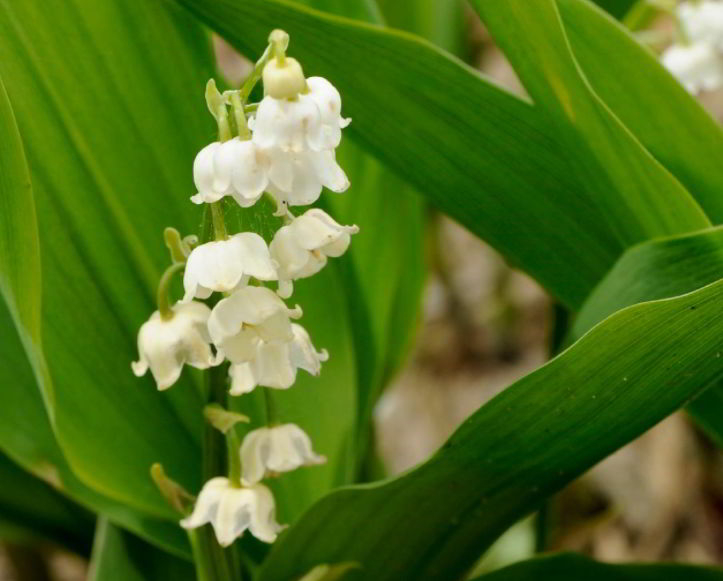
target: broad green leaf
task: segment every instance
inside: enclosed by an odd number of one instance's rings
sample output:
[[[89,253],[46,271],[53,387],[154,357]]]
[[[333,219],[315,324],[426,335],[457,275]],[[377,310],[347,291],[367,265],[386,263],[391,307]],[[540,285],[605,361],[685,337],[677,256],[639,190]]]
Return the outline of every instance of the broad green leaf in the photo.
[[[700,581],[723,581],[723,569],[711,567],[671,564],[632,564],[616,565],[597,562],[574,553],[554,554],[515,564],[475,579],[474,581],[539,581],[548,579],[558,581]]]
[[[28,359],[18,336],[13,333],[13,323],[5,304],[0,301],[0,327],[3,331],[0,353],[0,384],[5,405],[0,407],[0,449],[21,466],[56,489],[92,511],[107,515],[112,521],[179,556],[188,557],[190,553],[187,537],[176,524],[147,517],[90,489],[78,480],[69,467],[55,439]]]
[[[187,486],[198,487],[198,441],[200,397],[188,380],[166,394],[157,393],[151,380],[135,380],[128,363],[137,357],[134,346],[136,329],[151,311],[154,283],[167,259],[161,229],[170,223],[186,232],[193,231],[198,219],[183,207],[192,184],[186,171],[205,129],[201,115],[204,105],[201,92],[183,99],[169,99],[170,95],[188,93],[188,86],[201,86],[210,71],[210,58],[203,33],[186,20],[151,4],[135,6],[79,1],[39,4],[2,2],[0,6],[0,71],[14,109],[28,160],[38,216],[43,277],[33,292],[42,294],[42,348],[53,384],[42,382],[56,436],[75,474],[96,490],[156,515],[172,516],[147,474],[151,463],[160,461]]]
[[[513,264],[528,272],[569,305],[578,305],[623,249],[612,223],[603,221],[574,175],[553,128],[529,104],[496,87],[473,70],[419,38],[310,10],[282,0],[177,0],[246,54],[256,56],[270,29],[281,26],[292,35],[291,53],[303,63],[307,74],[331,78],[343,95],[345,112],[354,119],[349,129],[363,144],[439,207],[501,251]]]
[[[180,560],[145,543],[136,537],[116,527],[104,519],[98,519],[88,579],[92,581],[195,581],[196,577],[193,565],[187,561]]]
[[[464,49],[464,42],[465,22],[463,8],[463,2],[459,0],[415,0],[404,2],[399,2],[395,0],[381,0],[379,3],[390,26],[411,32],[423,37],[452,54],[461,55]]]
[[[40,304],[38,290],[40,278],[39,242],[34,202],[24,151],[14,115],[4,86],[0,78],[0,174],[0,292],[6,301],[23,336],[27,336],[29,341],[40,342]]]
[[[0,537],[7,525],[12,525],[17,531],[24,531],[27,540],[46,540],[84,555],[89,551],[92,537],[93,520],[87,512],[61,495],[46,483],[26,472],[4,455],[0,454],[0,526]]]
[[[633,247],[624,254],[587,300],[576,319],[570,333],[570,340],[580,337],[595,324],[616,311],[635,303],[680,295],[717,280],[723,270],[723,228],[719,227],[687,235],[652,241]],[[723,447],[723,385],[717,385],[707,390],[687,406],[688,410],[711,437]]]
[[[431,459],[413,471],[390,481],[333,491],[312,508],[276,542],[260,578],[264,581],[282,581],[322,563],[352,561],[361,563],[364,578],[382,581],[427,580],[460,577],[501,532],[601,459],[627,443],[691,399],[723,374],[723,358],[715,356],[723,347],[723,280],[679,297],[636,305],[615,313],[550,362],[513,385],[472,415]]]
[[[0,198],[5,205],[2,233],[6,234],[0,254],[3,258],[2,279],[9,282],[2,287],[3,300],[0,304],[0,328],[4,330],[0,353],[0,380],[5,405],[0,408],[0,448],[26,469],[93,510],[107,513],[116,521],[180,554],[188,554],[187,540],[174,526],[143,517],[89,489],[79,482],[68,466],[53,434],[36,380],[49,381],[41,354],[37,351],[40,323],[35,314],[39,309],[39,273],[37,229],[33,195],[23,147],[9,102],[3,94],[0,104],[0,114],[4,148],[0,160],[3,170],[0,174]],[[27,357],[32,358],[36,369],[35,377]],[[19,258],[23,261],[19,269],[13,266]]]
[[[658,62],[656,56],[636,42],[629,32],[588,3],[578,0],[558,0],[558,6],[573,53],[595,92],[653,155],[685,185],[714,223],[723,222],[723,166],[712,152],[723,151],[723,129],[702,107]]]
[[[593,90],[571,51],[555,0],[472,0],[495,39],[511,62],[536,105],[550,117],[570,154],[572,165],[586,185],[586,189],[597,204],[597,212],[614,226],[622,243],[626,246],[658,236],[681,233],[706,227],[710,224],[704,213],[687,191],[642,145]],[[579,4],[585,0],[570,0]],[[599,29],[589,34],[601,34]]]
[[[572,340],[580,337],[594,325],[616,311],[632,304],[684,294],[717,280],[723,270],[723,228],[717,227],[699,232],[646,242],[631,248],[622,256],[589,297],[577,316],[570,332]]]
[[[294,0],[295,3],[303,5],[319,10],[355,19],[366,22],[381,24],[383,20],[382,14],[375,0]]]
[[[594,2],[613,16],[618,19],[623,18],[637,2],[637,0],[594,0]]]

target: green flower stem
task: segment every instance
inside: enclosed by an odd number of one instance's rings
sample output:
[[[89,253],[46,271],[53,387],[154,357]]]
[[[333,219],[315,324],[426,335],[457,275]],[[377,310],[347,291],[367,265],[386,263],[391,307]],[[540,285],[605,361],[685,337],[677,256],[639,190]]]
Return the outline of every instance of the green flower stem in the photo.
[[[231,102],[233,109],[238,134],[241,140],[249,140],[251,137],[251,133],[248,127],[244,105],[239,92],[235,92],[231,94]]]
[[[217,241],[222,240],[227,240],[228,237],[225,225],[224,212],[221,201],[210,204],[211,210],[214,233],[215,238]]]
[[[228,457],[228,466],[229,478],[233,484],[241,486],[242,465],[241,464],[240,451],[241,443],[235,428],[232,427],[226,434],[226,438]]]
[[[233,548],[224,549],[218,544],[211,525],[206,525],[189,533],[199,581],[241,581],[242,575],[239,562],[235,557]],[[203,443],[202,474],[204,483],[215,476],[225,476],[227,472],[227,460],[225,436],[208,422],[204,422]],[[206,374],[209,403],[217,403],[225,407],[227,384],[227,366],[212,367]]]
[[[272,427],[280,424],[278,415],[278,411],[271,388],[263,388],[264,390],[265,401],[267,413],[267,426]]]
[[[185,268],[185,263],[175,263],[167,268],[163,274],[159,282],[157,294],[157,300],[158,310],[162,320],[167,321],[171,320],[173,318],[174,314],[170,304],[169,293],[170,284],[174,275]]]
[[[260,58],[256,63],[253,70],[240,89],[240,97],[243,103],[246,103],[251,93],[258,82],[261,78],[263,73],[263,69],[274,54],[273,49],[273,45],[270,43]]]

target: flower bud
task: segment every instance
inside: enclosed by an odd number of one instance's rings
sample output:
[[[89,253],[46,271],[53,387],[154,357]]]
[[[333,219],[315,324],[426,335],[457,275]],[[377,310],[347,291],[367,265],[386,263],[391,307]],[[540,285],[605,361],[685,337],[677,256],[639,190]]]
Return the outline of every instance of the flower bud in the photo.
[[[277,58],[271,59],[266,65],[263,70],[263,81],[265,94],[276,99],[294,99],[306,88],[306,82],[303,71],[300,64],[294,58],[286,57],[282,62]]]

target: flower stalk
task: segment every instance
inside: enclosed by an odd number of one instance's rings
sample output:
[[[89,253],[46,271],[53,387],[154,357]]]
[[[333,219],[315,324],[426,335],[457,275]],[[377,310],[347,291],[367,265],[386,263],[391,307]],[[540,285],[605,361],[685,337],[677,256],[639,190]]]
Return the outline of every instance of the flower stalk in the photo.
[[[183,237],[172,227],[163,232],[172,262],[159,281],[158,310],[139,330],[139,360],[131,365],[138,377],[151,370],[159,390],[167,389],[177,382],[185,364],[207,371],[203,388],[205,404],[201,475],[205,483],[195,499],[184,497],[158,472],[159,486],[185,515],[179,524],[189,531],[199,578],[203,581],[227,581],[240,579],[240,565],[231,546],[246,531],[264,543],[273,543],[284,527],[276,521],[274,496],[263,480],[286,472],[323,463],[327,458],[315,452],[310,438],[298,424],[282,423],[273,391],[292,388],[299,369],[317,376],[329,353],[315,348],[308,331],[294,320],[302,317],[302,308],[284,302],[293,294],[293,281],[315,275],[332,259],[344,254],[357,227],[339,225],[325,212],[312,208],[296,218],[287,208],[313,204],[325,188],[343,193],[350,184],[335,155],[342,129],[352,120],[341,117],[341,96],[329,81],[320,77],[305,78],[300,62],[286,55],[289,35],[277,29],[269,36],[269,45],[240,90],[219,92],[213,79],[206,84],[206,103],[218,126],[218,140],[203,147],[193,162],[193,179],[199,192],[190,198],[194,204],[207,204],[201,245],[196,237]],[[256,232],[229,232],[224,217],[224,197],[230,197],[242,208],[250,208],[265,195],[272,197],[284,222],[269,241]],[[234,426],[250,419],[228,410],[228,397],[248,394],[258,387],[264,390],[266,425],[247,432],[241,441]],[[183,270],[184,297],[173,305],[168,294],[173,275]],[[264,97],[259,104],[245,105],[257,81],[263,80]],[[195,500],[190,513],[184,503]],[[246,119],[251,112],[255,121],[251,124]],[[275,290],[263,283],[276,282]]]
[[[174,318],[174,313],[171,307],[169,293],[172,280],[174,275],[185,268],[185,262],[178,262],[168,267],[164,272],[161,278],[158,286],[157,297],[158,310],[162,321],[169,321]]]

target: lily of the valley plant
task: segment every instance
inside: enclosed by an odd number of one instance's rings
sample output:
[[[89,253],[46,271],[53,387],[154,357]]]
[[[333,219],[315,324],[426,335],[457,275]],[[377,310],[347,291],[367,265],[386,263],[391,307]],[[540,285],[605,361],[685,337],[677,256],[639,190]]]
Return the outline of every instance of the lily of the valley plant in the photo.
[[[326,350],[317,350],[303,325],[294,321],[302,320],[302,307],[284,302],[293,295],[293,281],[314,275],[326,265],[328,258],[342,256],[358,227],[340,225],[325,212],[313,207],[296,216],[296,207],[315,203],[325,187],[335,192],[344,192],[350,184],[334,155],[349,120],[341,116],[341,96],[328,80],[318,77],[305,78],[300,63],[286,55],[289,35],[277,29],[270,35],[270,44],[243,88],[220,93],[212,80],[208,84],[205,98],[218,124],[219,139],[200,150],[192,167],[197,193],[190,202],[206,205],[212,215],[214,239],[199,245],[197,236],[181,237],[173,228],[165,235],[174,261],[159,282],[158,309],[141,328],[138,337],[139,360],[131,365],[136,376],[150,371],[160,391],[174,386],[185,364],[205,371],[228,362],[227,394],[240,397],[258,388],[265,390],[269,425],[250,432],[239,443],[232,425],[247,418],[217,406],[207,408],[205,418],[226,435],[229,445],[228,474],[210,478],[199,493],[192,510],[186,510],[180,526],[191,530],[210,523],[220,546],[228,546],[246,531],[265,543],[273,543],[283,527],[276,521],[274,496],[263,481],[301,467],[323,463],[326,459],[315,452],[305,429],[275,416],[272,391],[293,387],[299,369],[317,376],[328,357]],[[229,232],[224,221],[223,198],[229,197],[246,209],[265,196],[270,196],[283,223],[269,243],[257,232]],[[184,297],[173,305],[169,297],[169,286],[175,274],[183,272]],[[264,98],[258,103],[246,102],[257,80],[263,79]]]

